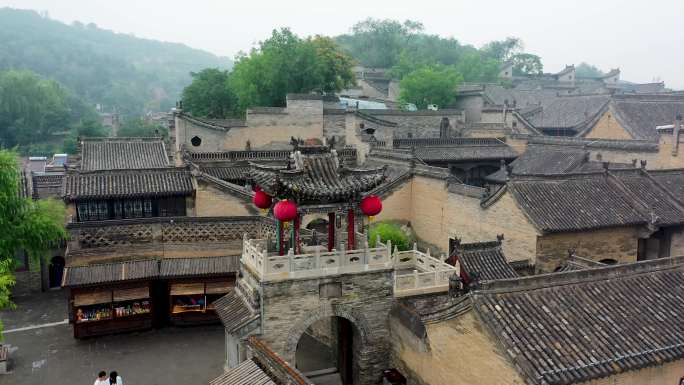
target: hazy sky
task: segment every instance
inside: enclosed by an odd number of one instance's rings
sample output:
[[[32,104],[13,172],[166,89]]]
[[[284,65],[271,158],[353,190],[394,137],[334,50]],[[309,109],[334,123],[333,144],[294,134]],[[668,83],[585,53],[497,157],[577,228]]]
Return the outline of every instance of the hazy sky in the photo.
[[[596,65],[603,70],[620,67],[623,79],[638,82],[648,82],[663,79],[669,87],[684,88],[684,0],[592,0],[539,1],[519,0],[480,0],[476,1],[448,0],[364,0],[300,0],[238,0],[185,0],[0,0],[0,6],[48,11],[51,18],[67,22],[76,20],[95,23],[100,27],[148,38],[182,43],[218,54],[232,57],[237,51],[249,49],[254,43],[267,37],[273,28],[287,26],[300,35],[322,34],[335,35],[346,32],[354,23],[367,17],[417,20],[423,22],[427,32],[456,38],[462,42],[479,46],[491,40],[514,36],[522,38],[526,51],[542,56],[546,72],[557,72],[565,65],[585,61]]]

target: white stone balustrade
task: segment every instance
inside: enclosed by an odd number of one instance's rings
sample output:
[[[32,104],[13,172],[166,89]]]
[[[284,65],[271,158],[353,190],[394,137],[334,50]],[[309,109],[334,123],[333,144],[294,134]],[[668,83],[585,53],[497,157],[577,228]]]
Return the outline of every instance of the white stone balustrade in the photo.
[[[429,249],[424,253],[418,250],[415,244],[412,250],[399,252],[396,250],[393,256],[395,263],[395,276],[394,293],[395,297],[401,297],[445,291],[449,291],[449,277],[455,274],[459,275],[459,269],[444,262],[440,259],[431,256]]]
[[[263,239],[248,239],[244,236],[242,261],[261,281],[270,281],[300,278],[312,278],[330,275],[370,271],[390,268],[394,269],[394,296],[399,297],[438,292],[449,291],[449,276],[459,273],[459,269],[431,256],[429,249],[424,253],[418,250],[416,246],[410,251],[391,251],[391,243],[384,244],[377,242],[378,247],[369,248],[366,241],[363,249],[323,251],[319,248],[304,254],[295,254],[291,249],[287,255],[281,256],[267,251],[267,241]]]
[[[243,245],[243,251],[242,262],[255,272],[258,278],[263,281],[303,278],[367,271],[392,268],[391,244],[385,245],[379,242],[379,247],[350,250],[321,251],[317,248],[313,253],[295,254],[291,248],[287,255],[280,256],[275,253],[269,253],[266,248],[266,241],[262,239],[248,239],[244,238]]]

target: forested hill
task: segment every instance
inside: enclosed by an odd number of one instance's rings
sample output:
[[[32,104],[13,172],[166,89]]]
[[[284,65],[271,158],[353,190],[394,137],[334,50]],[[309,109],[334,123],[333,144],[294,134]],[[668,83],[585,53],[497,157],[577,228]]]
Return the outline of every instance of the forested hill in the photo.
[[[44,17],[34,11],[0,8],[0,70],[11,69],[29,69],[43,76],[57,80],[89,104],[101,104],[107,111],[116,108],[125,115],[138,115],[146,110],[167,110],[178,98],[183,88],[191,82],[190,71],[196,72],[208,67],[228,68],[232,65],[229,59],[183,45],[139,38],[102,29],[93,24],[74,23],[69,25]]]

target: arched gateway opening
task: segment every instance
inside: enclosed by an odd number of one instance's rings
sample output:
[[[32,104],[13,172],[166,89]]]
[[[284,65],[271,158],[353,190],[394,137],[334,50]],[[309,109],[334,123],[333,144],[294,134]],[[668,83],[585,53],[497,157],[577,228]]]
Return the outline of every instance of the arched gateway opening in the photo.
[[[336,316],[323,317],[310,325],[301,336],[297,344],[295,356],[295,366],[315,384],[320,385],[351,385],[356,384],[355,378],[358,378],[358,366],[355,365],[356,359],[354,352],[361,345],[361,335],[352,322],[345,318]]]

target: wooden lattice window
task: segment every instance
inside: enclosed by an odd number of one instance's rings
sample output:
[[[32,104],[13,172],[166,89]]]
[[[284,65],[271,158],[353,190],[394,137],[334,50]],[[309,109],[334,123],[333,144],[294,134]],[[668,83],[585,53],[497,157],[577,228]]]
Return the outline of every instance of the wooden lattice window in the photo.
[[[119,219],[123,218],[123,206],[121,201],[117,200],[112,202],[114,218]]]
[[[152,217],[153,215],[152,207],[152,203],[151,199],[145,199],[143,202],[144,217]]]
[[[124,214],[124,218],[132,218],[134,217],[133,208],[133,202],[128,200],[127,200],[123,202]]]

